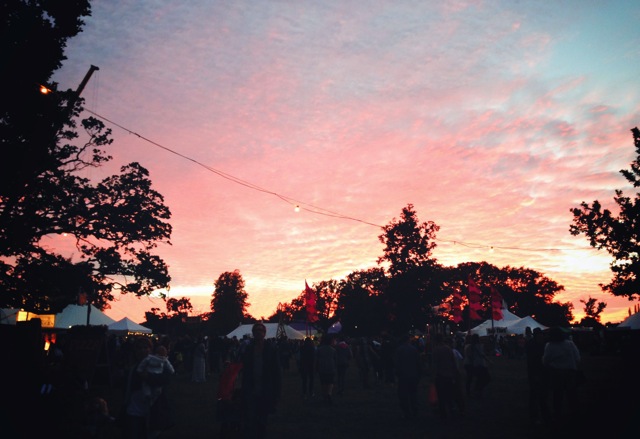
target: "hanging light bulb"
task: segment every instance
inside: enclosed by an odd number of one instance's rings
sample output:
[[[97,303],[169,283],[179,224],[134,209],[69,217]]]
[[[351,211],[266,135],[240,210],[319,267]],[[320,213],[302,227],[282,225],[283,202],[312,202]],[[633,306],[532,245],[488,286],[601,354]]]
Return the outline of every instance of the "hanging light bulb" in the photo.
[[[295,205],[295,209],[294,207],[295,212],[299,212],[300,211],[300,207],[299,205]]]
[[[494,248],[492,245],[490,248],[490,253],[493,253],[494,252]]]

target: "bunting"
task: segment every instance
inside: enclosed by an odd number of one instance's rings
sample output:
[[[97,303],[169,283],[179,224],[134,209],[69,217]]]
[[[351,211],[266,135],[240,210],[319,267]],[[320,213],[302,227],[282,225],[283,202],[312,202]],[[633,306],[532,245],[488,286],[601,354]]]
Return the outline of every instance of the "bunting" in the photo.
[[[503,320],[502,304],[503,306],[503,299],[500,293],[495,287],[491,286],[491,297],[492,319],[495,320]]]
[[[468,280],[469,284],[468,289],[469,311],[469,316],[471,320],[482,320],[482,317],[478,313],[481,309],[481,305],[480,300],[482,292],[478,286],[473,280],[470,275]]]
[[[305,304],[307,315],[307,320],[312,323],[318,321],[317,311],[316,306],[316,295],[314,291],[309,287],[305,279]]]

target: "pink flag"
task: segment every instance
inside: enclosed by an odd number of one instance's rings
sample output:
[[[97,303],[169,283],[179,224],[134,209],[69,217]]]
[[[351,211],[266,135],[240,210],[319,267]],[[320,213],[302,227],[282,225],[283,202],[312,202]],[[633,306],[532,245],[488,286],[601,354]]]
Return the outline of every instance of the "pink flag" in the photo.
[[[503,314],[502,309],[503,299],[501,295],[493,285],[491,288],[491,300],[492,316],[493,320],[503,320]]]
[[[453,320],[456,324],[463,320],[462,319],[462,311],[461,307],[462,303],[462,299],[460,293],[456,291],[453,295],[452,306],[452,310]]]
[[[310,288],[305,279],[305,303],[307,315],[307,320],[310,322],[316,322],[318,319],[316,307],[316,295],[314,291]]]
[[[469,277],[468,297],[469,303],[469,315],[471,320],[480,320],[482,319],[478,312],[481,308],[480,299],[482,293],[480,289],[470,276]]]

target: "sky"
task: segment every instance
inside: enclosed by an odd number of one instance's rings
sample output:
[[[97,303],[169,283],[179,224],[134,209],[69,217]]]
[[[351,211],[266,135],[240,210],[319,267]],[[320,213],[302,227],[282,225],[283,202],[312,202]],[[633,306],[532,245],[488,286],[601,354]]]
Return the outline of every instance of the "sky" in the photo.
[[[635,303],[603,293],[598,285],[610,282],[610,254],[590,248],[586,237],[570,235],[571,208],[596,200],[615,212],[614,189],[634,195],[620,172],[636,158],[631,129],[640,124],[640,3],[633,1],[321,1],[95,0],[82,32],[68,42],[63,67],[51,78],[63,89],[76,89],[92,64],[98,67],[83,92],[87,116],[98,116],[113,130],[112,163],[85,176],[100,179],[134,160],[149,170],[154,189],[161,193],[172,213],[172,245],[161,245],[156,252],[167,262],[172,280],[168,298],[190,297],[196,314],[209,312],[215,281],[223,272],[239,270],[245,282],[250,315],[268,318],[280,303],[290,302],[304,290],[304,283],[343,279],[351,272],[376,267],[383,250],[380,228],[400,218],[402,209],[412,203],[420,222],[432,221],[440,227],[433,256],[443,265],[485,261],[496,266],[533,268],[566,288],[554,299],[574,303],[574,318],[584,317],[582,301],[592,297],[607,303],[602,322],[621,322]],[[117,320],[126,316],[140,323],[151,306],[167,310],[158,299],[123,296],[106,313]]]

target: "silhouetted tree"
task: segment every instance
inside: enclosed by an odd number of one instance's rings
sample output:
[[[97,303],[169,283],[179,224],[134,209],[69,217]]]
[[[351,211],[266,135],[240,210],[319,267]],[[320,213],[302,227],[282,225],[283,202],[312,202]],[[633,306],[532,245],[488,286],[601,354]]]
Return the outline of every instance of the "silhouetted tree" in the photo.
[[[386,288],[387,280],[383,269],[378,267],[367,270],[355,271],[346,276],[346,278],[340,282],[338,302],[334,317],[340,320],[345,333],[353,335],[364,335],[378,334],[384,330],[388,329],[388,307],[382,292]]]
[[[598,302],[596,298],[589,297],[587,300],[580,299],[580,301],[584,306],[583,310],[586,316],[580,321],[580,326],[593,327],[602,327],[600,314],[603,312],[607,305],[605,302]]]
[[[591,246],[599,250],[604,248],[613,258],[610,267],[614,277],[609,284],[601,285],[602,290],[615,296],[627,297],[630,301],[640,297],[640,229],[637,222],[640,217],[640,194],[636,192],[633,197],[624,196],[622,190],[616,190],[614,198],[619,213],[615,215],[608,209],[602,207],[599,201],[595,200],[591,205],[583,201],[578,208],[570,209],[574,216],[573,222],[570,226],[570,233],[575,236],[583,234],[588,238]],[[632,131],[637,157],[631,164],[631,169],[619,171],[636,190],[640,185],[640,130],[636,127]]]
[[[378,239],[385,245],[382,256],[378,259],[378,263],[384,266],[388,272],[389,282],[384,294],[390,306],[388,319],[391,323],[392,332],[399,333],[404,333],[413,328],[424,330],[432,306],[437,304],[442,298],[438,297],[440,289],[438,272],[442,268],[432,256],[432,252],[436,246],[434,241],[439,227],[431,221],[420,223],[412,204],[402,209],[400,220],[393,219],[389,225],[383,227],[383,232]]]
[[[245,289],[245,283],[238,269],[234,271],[222,273],[214,283],[215,289],[212,295],[211,306],[212,313],[211,317],[212,325],[218,330],[225,334],[236,328],[246,317],[246,310],[249,305],[247,302],[248,295]]]
[[[481,322],[479,321],[469,322],[467,305],[468,301],[468,281],[470,277],[477,283],[482,292],[481,299],[482,310],[480,314],[483,319],[491,319],[491,286],[499,292],[510,311],[522,317],[531,316],[545,325],[551,326],[551,321],[566,327],[573,318],[571,311],[574,306],[570,303],[553,302],[554,296],[565,288],[535,270],[523,268],[506,267],[500,268],[486,262],[465,262],[449,269],[442,287],[450,294],[446,302],[451,302],[451,297],[455,291],[460,294],[465,304],[464,319],[461,329],[466,330]],[[565,316],[560,320],[559,315]]]
[[[189,298],[185,297],[179,298],[181,299],[170,298],[166,300],[167,314],[172,317],[180,317],[180,318],[188,316],[189,313],[193,311],[193,307],[191,303]]]
[[[89,2],[80,0],[62,3],[54,0],[31,2],[11,0],[3,2],[0,39],[3,62],[0,73],[4,91],[0,104],[0,143],[5,154],[0,164],[0,306],[20,308],[37,313],[55,313],[74,301],[80,289],[86,292],[95,305],[104,310],[116,291],[143,296],[168,287],[170,279],[165,261],[152,253],[159,243],[168,243],[171,234],[170,213],[161,194],[152,189],[148,171],[136,162],[121,167],[120,173],[95,182],[81,176],[85,169],[99,167],[111,159],[104,150],[112,143],[110,130],[100,121],[91,117],[79,122],[84,131],[82,142],[76,129],[83,101],[74,90],[58,91],[57,84],[47,82],[64,59],[63,52],[67,40],[80,32],[83,17],[90,14]],[[74,242],[76,254],[73,258],[59,253],[53,244],[64,239]],[[39,85],[47,85],[51,92],[45,95],[39,92]]]

